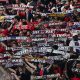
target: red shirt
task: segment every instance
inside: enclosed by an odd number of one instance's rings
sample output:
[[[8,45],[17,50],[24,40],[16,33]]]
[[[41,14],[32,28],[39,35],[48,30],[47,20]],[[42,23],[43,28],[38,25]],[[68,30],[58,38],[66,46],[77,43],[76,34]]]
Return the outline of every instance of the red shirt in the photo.
[[[18,27],[16,27],[16,24],[13,28],[13,31],[16,29],[20,30],[20,26]]]
[[[55,67],[57,68],[53,68],[53,70],[55,74],[59,73],[62,74],[62,72],[60,68],[61,67]]]
[[[71,78],[71,80],[80,80],[80,78],[79,78],[73,77],[75,78]]]
[[[35,29],[36,27],[39,23],[38,21],[35,21],[31,23],[34,24]]]
[[[16,29],[21,30],[22,23],[20,22],[19,21],[18,25],[14,25],[13,30],[14,31]]]
[[[20,12],[19,15],[20,17],[24,17],[25,16],[25,12]]]
[[[6,29],[2,31],[0,31],[0,35],[3,36],[7,36],[8,34],[8,30]]]
[[[27,24],[26,29],[33,31],[35,28],[35,27],[34,23],[28,23],[28,26]]]
[[[75,30],[80,30],[80,27],[79,27]]]
[[[43,70],[40,70],[39,75],[42,76],[43,76]]]
[[[65,34],[65,31],[57,31],[59,32],[55,32],[55,34]]]
[[[71,20],[70,19],[69,17],[65,17],[64,20],[65,21],[67,22]]]
[[[5,51],[4,47],[0,46],[0,53],[6,52]]]

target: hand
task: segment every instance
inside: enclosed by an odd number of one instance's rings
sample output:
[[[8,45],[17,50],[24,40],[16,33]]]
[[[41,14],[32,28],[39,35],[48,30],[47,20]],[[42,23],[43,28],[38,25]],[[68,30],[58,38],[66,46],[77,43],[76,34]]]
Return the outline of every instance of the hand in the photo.
[[[11,75],[15,75],[15,73],[11,73]]]
[[[16,22],[14,21],[12,21],[12,25],[15,25]]]
[[[28,59],[25,59],[26,62],[28,62]]]

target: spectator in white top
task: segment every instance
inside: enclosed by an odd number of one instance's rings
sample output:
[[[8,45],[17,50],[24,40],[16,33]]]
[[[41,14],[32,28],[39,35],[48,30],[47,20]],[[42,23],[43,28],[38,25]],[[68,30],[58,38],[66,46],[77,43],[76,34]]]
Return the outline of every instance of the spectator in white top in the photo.
[[[68,59],[66,58],[70,58],[70,54],[66,52],[58,50],[58,46],[56,45],[54,45],[53,48],[52,53],[57,54],[59,54],[63,56],[63,58]]]
[[[80,49],[79,48],[80,44],[80,40],[78,38],[78,34],[77,33],[73,33],[73,39],[70,41],[69,46],[74,49],[72,50],[77,53],[80,53]]]
[[[71,0],[70,4],[70,8],[73,12],[74,8],[74,4]]]
[[[51,9],[52,13],[53,13],[57,12],[56,7],[52,7]]]

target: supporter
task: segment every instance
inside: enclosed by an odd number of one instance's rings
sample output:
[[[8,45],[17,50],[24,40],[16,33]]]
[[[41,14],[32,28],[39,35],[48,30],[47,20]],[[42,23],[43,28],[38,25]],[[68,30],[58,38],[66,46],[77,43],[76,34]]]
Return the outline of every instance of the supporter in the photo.
[[[1,27],[4,28],[6,28],[4,27],[8,24],[7,23],[5,19],[4,20],[1,24]]]
[[[79,53],[79,48],[77,48],[75,47],[80,45],[79,43],[80,43],[78,38],[78,34],[77,33],[73,33],[73,38],[70,42],[69,46],[73,48],[73,51],[77,53],[78,55]]]
[[[66,15],[64,19],[66,22],[70,21],[71,20],[70,16],[68,16]]]
[[[52,13],[58,12],[57,11],[55,7],[54,7],[51,8]]]
[[[22,71],[23,73],[21,74],[21,80],[26,80],[27,79],[27,80],[32,80],[30,79],[31,78],[31,74],[33,74],[34,71],[37,68],[32,64],[28,62],[27,59],[24,60],[26,61],[26,68],[27,70],[25,70],[25,68],[23,68],[23,71]],[[25,72],[26,71],[26,72]]]
[[[0,78],[3,80],[20,80],[17,75],[16,75],[14,70],[10,69],[4,69],[2,66],[1,69],[3,73],[4,73],[2,77]]]
[[[24,36],[22,31],[20,31],[19,36]]]
[[[4,73],[5,75],[4,74],[6,80],[32,80],[31,77],[34,78],[38,76],[43,78],[43,80],[56,80],[61,79],[63,80],[68,78],[72,80],[79,80],[80,77],[79,72],[75,72],[77,71],[75,70],[80,68],[80,65],[78,64],[73,67],[74,62],[72,60],[69,64],[68,62],[70,59],[79,58],[79,52],[80,54],[79,45],[80,47],[79,37],[80,35],[74,33],[71,35],[72,32],[78,30],[77,32],[79,33],[80,20],[78,19],[80,18],[79,11],[79,0],[9,0],[9,3],[7,4],[0,5],[0,65],[4,65],[3,66],[3,68],[7,67]],[[22,54],[25,58],[27,53],[29,53],[28,58],[29,56],[30,60],[29,62],[28,59],[22,59]],[[50,77],[51,74],[56,78],[48,78],[47,75]],[[36,57],[37,60],[34,59],[32,59]],[[38,58],[42,62],[38,62],[39,61]],[[40,63],[37,66],[37,62]],[[46,60],[50,59],[49,62]],[[57,75],[57,77],[56,77],[53,75]],[[59,60],[62,59],[63,59],[63,61]],[[67,67],[67,70],[64,69]],[[52,62],[50,61],[54,61],[54,63]],[[0,69],[2,69],[1,66],[0,67]],[[9,78],[9,79],[6,78],[10,77]],[[23,65],[20,64],[22,63]],[[50,51],[51,49],[51,53]]]
[[[20,29],[22,23],[20,21],[20,17],[19,16],[15,16],[15,18],[13,20],[14,23],[13,30],[17,29],[21,30]]]
[[[0,53],[4,53],[5,51],[6,45],[4,43],[0,42]]]
[[[18,11],[17,13],[20,17],[20,19],[26,19],[26,16],[25,11]]]
[[[26,10],[26,18],[28,22],[31,22],[33,18],[33,15],[30,9],[28,7]]]
[[[52,65],[47,66],[49,67],[44,67],[43,64],[39,63],[37,69],[37,75],[40,76],[47,75],[49,71],[49,69],[50,69]]]
[[[25,79],[30,80],[30,77],[31,73],[27,70],[24,68],[24,70],[23,68],[21,72],[20,70],[20,76],[21,76],[20,80],[27,80]]]
[[[11,26],[7,29],[0,29],[0,36],[8,36],[8,33],[13,26],[11,23]]]
[[[30,37],[31,35],[31,31],[29,29],[26,34],[27,37]]]
[[[80,78],[79,72],[80,74],[79,70],[80,66],[79,61],[75,61],[76,63],[75,65],[74,63],[72,70],[74,74],[74,77],[70,79],[73,80],[79,80]]]
[[[59,52],[58,47],[59,46],[55,45],[54,44],[53,49],[51,53],[58,55],[61,55],[66,59],[70,57],[70,54],[68,53],[63,52],[65,51],[60,51]]]

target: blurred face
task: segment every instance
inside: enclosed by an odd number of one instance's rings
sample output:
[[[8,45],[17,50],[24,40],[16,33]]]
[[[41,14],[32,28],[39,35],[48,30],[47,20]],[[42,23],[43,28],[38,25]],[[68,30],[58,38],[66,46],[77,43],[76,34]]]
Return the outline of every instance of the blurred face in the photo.
[[[15,22],[14,23],[18,22],[18,21],[15,17],[13,21]]]
[[[24,67],[22,71],[25,72],[26,70]]]
[[[39,68],[43,68],[43,66],[40,62],[38,66]]]
[[[50,2],[51,5],[54,3]]]
[[[53,80],[51,79],[46,79],[49,80]]]
[[[73,40],[76,41],[78,41],[78,35],[74,35],[76,36],[73,36]]]
[[[80,64],[77,64],[76,67],[79,68],[80,68]]]
[[[4,29],[0,29],[0,32],[4,31]]]
[[[15,48],[16,46],[16,44],[12,44],[12,47]]]
[[[72,4],[73,4],[73,1],[69,2]]]
[[[19,36],[23,36],[23,33],[21,32],[20,31]]]
[[[27,32],[27,36],[31,35],[30,34],[30,32]]]
[[[25,28],[22,32],[26,32]]]
[[[78,34],[78,38],[80,39],[80,34]]]
[[[2,14],[2,11],[0,9],[0,14]]]
[[[62,0],[56,0],[57,3],[61,1]]]
[[[26,11],[27,12],[30,10],[27,8]]]
[[[21,67],[18,68],[20,73],[21,72],[23,71]]]
[[[27,20],[23,19],[22,22],[25,22]]]

